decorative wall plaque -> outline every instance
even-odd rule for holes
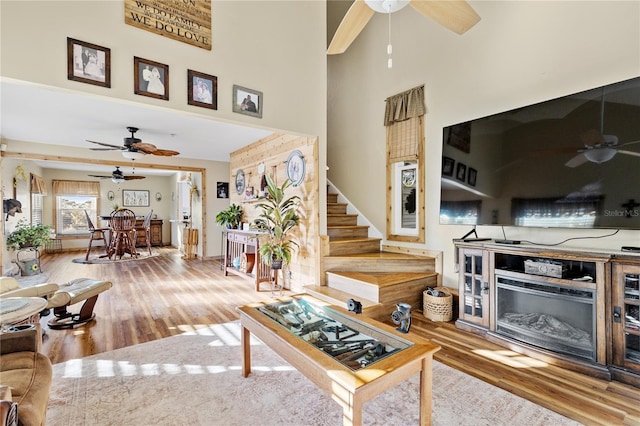
[[[124,0],[125,23],[138,28],[208,50],[212,50],[211,0]]]

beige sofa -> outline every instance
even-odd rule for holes
[[[12,403],[17,404],[17,415],[19,424],[33,426],[44,425],[52,380],[52,366],[50,361],[41,351],[41,330],[39,324],[34,324],[23,330],[8,332],[0,332],[0,397],[5,399],[0,401],[1,411],[4,415],[0,420],[0,425],[11,424],[13,411],[15,407]]]

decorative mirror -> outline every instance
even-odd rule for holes
[[[287,178],[291,180],[293,187],[297,186],[303,181],[305,174],[305,163],[304,158],[302,154],[299,150],[295,150],[290,154],[286,163],[286,174]]]
[[[155,195],[155,199],[158,201],[161,201],[162,199],[162,194],[159,192],[158,191]]]
[[[115,195],[113,191],[110,190],[109,192],[108,190],[107,197],[109,201],[113,201],[115,199]]]
[[[236,174],[235,179],[235,185],[237,194],[239,195],[243,194],[245,187],[245,175],[243,170],[239,169]]]

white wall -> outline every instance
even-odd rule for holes
[[[444,284],[456,287],[452,239],[462,237],[470,228],[459,226],[442,226],[438,224],[439,208],[442,128],[449,125],[630,78],[640,75],[640,1],[469,1],[483,19],[462,37],[452,33],[408,7],[392,15],[393,69],[387,69],[388,19],[383,14],[376,14],[345,54],[329,57],[328,129],[328,178],[382,231],[385,226],[385,130],[382,124],[386,98],[424,83],[427,111],[425,123],[426,181],[426,243],[423,247],[444,252]],[[549,244],[573,237],[608,235],[610,230],[557,230],[509,228],[508,238],[528,240]],[[610,238],[571,241],[570,245],[600,249],[618,249],[623,245],[640,245],[640,231],[622,231]],[[478,227],[479,236],[502,238],[501,227]],[[365,164],[356,174],[353,166]]]

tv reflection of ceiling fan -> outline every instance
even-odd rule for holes
[[[608,134],[603,134],[593,130],[582,135],[581,139],[584,141],[588,140],[593,142],[591,144],[585,143],[583,148],[578,150],[579,154],[570,159],[565,165],[573,168],[588,162],[591,162],[600,164],[611,160],[617,153],[640,157],[640,152],[619,149],[622,147],[634,144],[640,144],[640,140],[626,143],[619,145],[617,136]]]
[[[426,17],[434,20],[446,28],[459,34],[464,33],[480,21],[480,16],[470,7],[466,1],[403,0],[355,0],[345,15],[334,35],[326,54],[343,54],[350,45],[364,28],[375,12],[386,13],[390,14],[399,10],[409,4],[420,13]]]
[[[600,105],[600,132],[593,129],[584,133],[579,137],[585,147],[577,150],[579,153],[570,159],[565,165],[572,168],[576,167],[588,162],[591,162],[599,164],[609,161],[615,157],[618,153],[640,157],[640,152],[618,149],[622,147],[640,143],[640,140],[625,143],[618,146],[618,136],[604,133],[604,110],[605,104],[604,99],[605,95],[605,91],[603,86]]]
[[[134,180],[145,179],[145,176],[133,175],[125,176],[123,172],[119,168],[117,165],[116,168],[111,175],[87,175],[91,177],[96,177],[102,179],[111,179],[115,183],[121,183],[125,181]]]
[[[102,151],[111,150],[121,150],[124,157],[133,160],[143,155],[150,154],[160,156],[172,156],[179,155],[179,152],[171,150],[159,149],[154,145],[149,143],[144,142],[140,139],[135,137],[135,133],[139,130],[135,127],[127,127],[127,131],[131,132],[131,137],[124,137],[124,145],[120,146],[89,140],[86,141],[88,142],[102,146],[102,148],[89,148],[92,150]]]

